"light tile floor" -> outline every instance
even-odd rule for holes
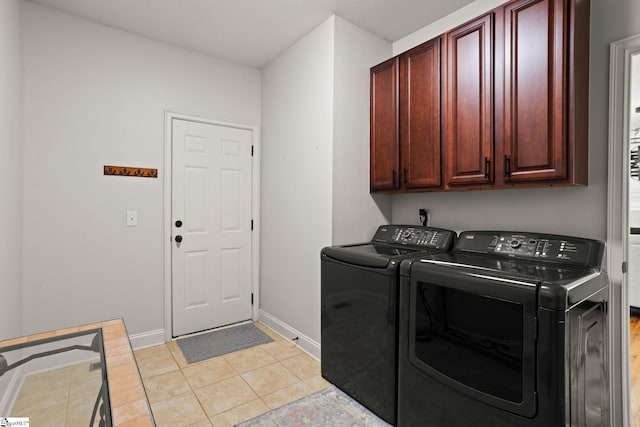
[[[29,417],[31,426],[89,426],[94,405],[102,384],[101,370],[90,370],[91,361],[75,365],[32,375],[26,377],[11,412],[8,416],[19,417]],[[93,425],[99,425],[99,419]]]
[[[254,417],[329,386],[320,375],[320,365],[318,361],[260,323],[254,323],[275,340],[272,342],[189,365],[184,358],[176,342],[136,351],[135,355],[157,426],[203,426],[226,427]]]

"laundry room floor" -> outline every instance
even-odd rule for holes
[[[136,351],[135,356],[157,427],[170,426],[231,426],[330,386],[320,375],[320,365],[318,361],[260,323],[254,324],[273,338],[273,342],[253,347],[196,363],[188,364],[175,341],[165,344]]]

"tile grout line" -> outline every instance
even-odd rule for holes
[[[195,391],[197,389],[203,388],[237,376],[248,386],[265,405],[265,407],[269,408],[258,393],[246,381],[242,376],[242,375],[230,361],[223,355],[219,356],[228,364],[235,373],[235,375],[227,378],[223,378],[215,382],[197,387],[194,388],[188,380],[183,369],[215,358],[208,359],[189,365],[182,367],[177,361],[172,351],[168,349],[175,361],[191,392],[194,396],[206,417],[209,422],[213,425],[213,417],[224,414],[252,401],[258,399],[253,399],[247,402],[242,403],[227,409],[212,416],[209,415]]]
[[[257,401],[261,402],[266,411],[253,415],[250,417],[236,422],[242,422],[254,417],[261,415],[275,409],[270,406],[265,399],[265,397],[292,387],[302,387],[305,391],[303,397],[314,391],[313,387],[307,383],[307,379],[313,378],[313,376],[306,379],[297,375],[282,362],[298,357],[304,356],[306,352],[302,351],[296,344],[292,344],[277,334],[274,336],[267,334],[272,338],[271,342],[256,346],[256,349],[274,359],[267,364],[250,369],[245,372],[240,372],[227,356],[237,352],[232,352],[220,356],[235,375],[219,379],[209,384],[205,384],[198,387],[193,387],[185,372],[186,369],[206,362],[215,358],[208,359],[191,364],[186,363],[183,367],[179,360],[180,358],[176,352],[180,351],[179,346],[169,343],[162,344],[169,353],[174,364],[188,388],[184,395],[189,394],[195,398],[207,421],[213,425],[213,418],[235,410],[241,406]],[[217,384],[222,381],[236,377],[240,377],[244,385],[254,393],[257,398],[246,401],[211,416],[207,412],[196,391],[202,388]],[[287,372],[296,380],[293,384],[280,388],[262,396],[251,385],[242,375],[263,368],[276,365],[276,363]],[[275,355],[264,347],[276,342],[288,343],[286,350],[279,352],[275,350]],[[295,348],[295,353],[279,359],[278,356],[285,354]],[[157,402],[153,404],[176,398],[172,396]],[[155,377],[169,373],[157,374]],[[147,380],[154,377],[146,377]]]
[[[183,368],[189,367],[188,361],[186,366],[182,367],[169,347],[167,345],[167,349],[177,366],[180,373],[184,379],[189,388],[190,392],[196,400],[206,419],[212,426],[213,423],[210,417],[199,398],[184,372]],[[180,351],[179,345],[177,350]],[[186,357],[185,360],[186,363]]]
[[[209,421],[209,418],[201,403],[187,379],[178,361],[167,343],[163,343],[165,344],[161,344],[169,354],[173,362],[176,366],[177,370],[184,379],[189,388],[189,391],[176,395],[165,398],[153,403],[149,402],[149,407],[153,415],[153,409],[152,405],[182,396],[191,395],[195,398],[202,411],[205,416],[206,420]],[[145,380],[146,380],[168,374],[174,370],[153,376],[142,378],[143,387],[145,388],[145,393],[148,397],[149,394],[145,384]],[[158,357],[157,355],[152,357]]]

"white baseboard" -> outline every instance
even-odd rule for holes
[[[165,344],[165,333],[164,329],[156,330],[135,334],[129,336],[130,343],[133,350],[137,350],[158,345]]]
[[[14,370],[6,373],[5,375],[11,375],[7,381],[7,385],[3,395],[0,397],[0,416],[7,416],[11,414],[11,410],[18,396],[20,390],[24,381],[25,376],[23,372],[23,365]]]
[[[319,360],[321,355],[320,344],[295,329],[279,319],[261,309],[259,312],[259,316],[258,321],[289,340],[298,337],[298,346],[315,358]]]

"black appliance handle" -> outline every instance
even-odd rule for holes
[[[452,288],[468,292],[504,298],[524,303],[537,305],[537,291],[540,281],[534,279],[518,278],[506,275],[490,275],[481,269],[475,269],[467,265],[461,266],[452,263],[426,260],[428,261],[414,261],[411,266],[410,275],[411,279],[434,284],[446,288]]]
[[[321,258],[323,261],[328,260],[339,262],[355,267],[378,269],[382,271],[388,268],[390,260],[386,257],[373,257],[359,254],[355,252],[346,250],[341,250],[341,248],[327,247],[322,250],[321,254]]]

